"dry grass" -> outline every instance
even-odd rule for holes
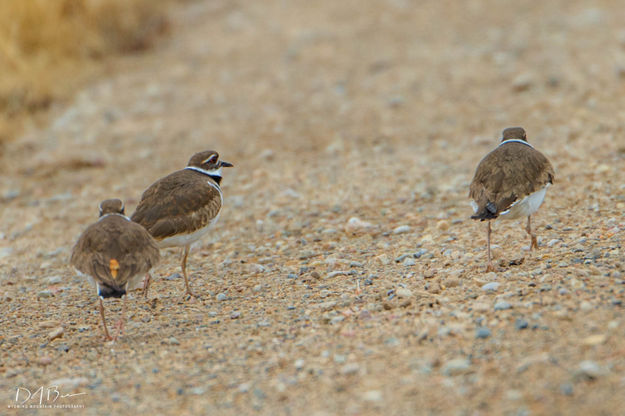
[[[66,96],[97,62],[110,55],[141,50],[150,46],[156,36],[167,28],[164,12],[164,0],[21,0],[0,2],[0,101],[0,143],[15,135],[24,121],[46,108],[56,99]]]

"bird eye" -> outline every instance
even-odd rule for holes
[[[217,155],[213,155],[211,156],[202,163],[205,164],[212,164],[216,162],[218,158],[218,156]]]

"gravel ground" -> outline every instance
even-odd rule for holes
[[[0,407],[14,406],[17,389],[57,386],[61,394],[80,394],[57,399],[56,404],[81,406],[79,414],[374,415],[525,415],[625,415],[625,263],[622,245],[625,227],[625,9],[619,1],[403,1],[230,2],[217,0],[189,2],[174,14],[174,36],[150,54],[117,62],[108,77],[84,89],[68,107],[58,108],[49,126],[7,143],[0,181]],[[69,251],[84,228],[96,219],[99,200],[121,197],[131,214],[143,190],[156,179],[183,166],[194,152],[212,148],[235,165],[224,176],[225,208],[210,236],[194,248],[189,260],[191,286],[202,298],[184,302],[178,250],[164,250],[147,302],[137,292],[130,295],[126,335],[114,343],[103,343],[94,289],[68,266]],[[552,160],[557,177],[534,221],[541,249],[530,253],[523,221],[493,223],[494,258],[500,271],[485,273],[485,224],[469,220],[468,187],[478,161],[497,144],[503,127],[524,126],[531,142]],[[117,319],[122,303],[107,301],[109,323]],[[46,409],[45,414],[65,413],[67,409]]]

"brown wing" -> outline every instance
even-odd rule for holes
[[[73,249],[70,261],[73,266],[81,272],[91,276],[103,286],[116,290],[122,290],[128,281],[134,276],[145,273],[160,260],[159,250],[154,240],[144,228],[118,215],[110,215],[91,225],[82,234]]]
[[[155,239],[160,240],[174,235],[190,233],[206,226],[218,215],[221,208],[222,200],[218,185],[207,175],[191,170],[182,170],[173,173],[157,181],[145,191],[139,204],[132,216],[132,220],[144,226]]]
[[[508,143],[487,154],[478,165],[476,172],[470,187],[469,197],[477,203],[478,211],[472,218],[481,219],[496,218],[503,211],[509,208],[512,203],[544,187],[548,183],[553,183],[554,173],[552,165],[542,153],[522,143]]]

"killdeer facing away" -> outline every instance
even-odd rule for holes
[[[531,228],[531,215],[538,210],[543,201],[547,188],[553,183],[554,175],[554,170],[548,159],[527,142],[525,130],[520,127],[513,127],[504,129],[502,140],[498,147],[486,155],[478,165],[470,189],[469,195],[475,214],[470,218],[488,222],[487,235],[488,257],[488,271],[493,271],[490,248],[491,226],[490,221],[499,217],[509,219],[514,219],[527,216],[527,225],[525,229],[530,237],[530,249],[538,248],[537,239]]]
[[[122,333],[125,318],[126,296],[127,291],[138,287],[143,276],[147,274],[144,284],[144,291],[149,281],[149,271],[160,259],[159,250],[154,240],[147,231],[124,215],[124,207],[122,201],[118,199],[104,200],[100,205],[100,217],[98,221],[90,226],[82,233],[72,251],[70,262],[82,275],[86,275],[96,288],[99,299],[99,308],[102,320],[105,338],[111,340],[106,324],[104,313],[103,299],[112,297],[117,298],[123,297],[122,314],[117,324],[118,332],[115,339]]]
[[[191,244],[200,239],[218,219],[223,201],[220,185],[223,167],[233,167],[231,163],[220,160],[217,152],[211,150],[198,153],[192,156],[188,163],[187,167],[158,180],[144,192],[138,206],[131,219],[144,226],[156,240],[160,248],[171,247],[183,247],[181,266],[185,282],[186,295],[196,296],[190,291],[186,269],[187,258]]]

